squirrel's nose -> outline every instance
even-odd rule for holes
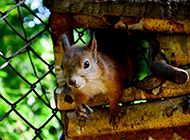
[[[68,81],[69,85],[73,85],[76,84],[76,80],[74,79],[69,79]]]

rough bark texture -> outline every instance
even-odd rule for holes
[[[153,103],[149,103],[138,105],[125,106],[120,108],[120,115],[121,123],[118,130],[113,130],[113,126],[109,125],[110,114],[108,108],[93,108],[94,112],[90,117],[90,120],[84,124],[83,121],[79,123],[76,117],[75,113],[71,112],[66,115],[70,117],[65,117],[66,110],[71,110],[75,108],[75,102],[71,92],[69,89],[63,90],[62,85],[64,80],[62,76],[58,74],[62,74],[62,70],[60,69],[56,72],[57,76],[57,80],[59,87],[56,91],[58,93],[63,93],[63,94],[56,94],[57,102],[57,106],[62,112],[62,119],[63,127],[65,131],[70,137],[74,137],[74,139],[84,138],[83,135],[87,139],[101,139],[105,137],[110,138],[116,137],[120,139],[121,137],[139,139],[141,138],[141,136],[137,137],[137,133],[142,132],[146,132],[143,136],[145,139],[147,135],[153,138],[159,138],[161,132],[163,137],[168,137],[165,139],[170,139],[173,135],[174,134],[178,133],[181,137],[188,138],[189,134],[188,131],[188,127],[182,128],[177,126],[185,125],[190,124],[190,122],[187,122],[189,118],[183,118],[190,115],[182,113],[182,98],[177,99],[164,101],[157,104]],[[182,95],[189,94],[190,90],[190,82],[183,84],[176,84],[170,81],[165,81],[162,85],[150,91],[146,91],[139,89],[135,87],[130,87],[125,89],[122,97],[121,102],[125,102],[130,101],[144,99],[152,99],[166,97],[173,97]],[[188,36],[158,36],[158,40],[160,43],[160,50],[165,53],[169,60],[169,63],[178,66],[183,66],[189,64],[188,57],[183,57],[188,55],[189,46]],[[106,95],[99,95],[89,101],[88,104],[90,106],[97,106],[102,105],[109,104],[109,101]],[[169,130],[166,131],[165,127],[176,127]],[[146,81],[146,84],[151,84],[154,80]],[[160,60],[164,58],[158,55],[156,59]],[[58,60],[61,62],[62,58],[57,57]],[[79,124],[83,126],[85,127],[79,127]],[[177,52],[174,56],[175,50]],[[59,47],[62,48],[60,43]],[[59,54],[59,51],[55,52]],[[130,133],[136,133],[133,135]],[[103,134],[101,136],[98,134]]]
[[[54,45],[56,79],[58,87],[55,91],[55,95],[57,106],[62,112],[62,123],[64,131],[69,137],[73,137],[74,140],[87,139],[131,139],[135,140],[152,138],[153,139],[177,139],[178,136],[188,139],[190,139],[189,127],[190,123],[190,115],[183,112],[182,101],[182,97],[168,100],[136,105],[122,106],[119,111],[120,121],[118,129],[114,130],[112,125],[109,124],[110,117],[109,108],[93,108],[94,112],[90,117],[90,120],[85,123],[76,119],[76,114],[72,111],[75,107],[75,102],[72,93],[68,87],[63,88],[65,81],[61,67],[60,67],[64,53],[60,39],[62,34],[65,32],[70,39],[69,40],[72,44],[72,34],[68,29],[77,28],[119,28],[131,30],[136,30],[152,32],[186,34],[190,34],[190,24],[189,20],[190,16],[190,3],[186,0],[169,0],[165,1],[161,0],[68,0],[44,0],[44,4],[50,9],[52,13],[49,20],[49,24],[52,30],[52,38]],[[155,88],[150,88],[152,83],[156,84],[157,79],[150,79],[145,80],[140,84],[146,88],[143,90],[136,87],[130,87],[124,90],[121,102],[126,102],[135,100],[160,98],[167,97],[172,97],[189,94],[190,92],[190,82],[183,84],[176,84],[170,81],[164,81],[160,80],[161,85]],[[190,49],[190,36],[178,36],[166,35],[164,36],[158,36],[158,41],[160,44],[160,51],[166,55],[169,60],[169,64],[179,67],[189,65],[190,61],[189,53]],[[97,106],[109,104],[109,101],[106,95],[100,95],[95,97],[88,102],[88,106]],[[163,60],[162,56],[157,55],[156,60]]]
[[[190,81],[184,84],[176,84],[170,81],[166,81],[158,87],[151,89],[151,84],[155,83],[159,80],[155,78],[151,78],[147,80],[142,82],[140,87],[144,87],[144,90],[140,89],[136,87],[130,87],[126,89],[124,89],[123,95],[121,101],[124,102],[143,99],[151,99],[167,97],[173,97],[188,94],[190,93]],[[168,36],[163,36],[159,35],[157,38],[160,44],[160,51],[161,51],[167,56],[169,60],[169,64],[179,67],[187,65],[189,65],[190,61],[189,57],[190,43],[190,37],[188,36],[172,36],[174,35]],[[75,105],[74,97],[73,97],[71,92],[68,92],[70,94],[63,94],[57,95],[57,104],[59,109],[61,110],[65,110],[74,109]],[[110,104],[106,95],[99,95],[89,101],[88,104],[90,106],[97,106],[101,105]],[[61,86],[57,89],[58,93],[67,92]],[[57,81],[64,81],[63,76],[59,75],[61,76],[57,77]],[[155,60],[159,60],[163,59],[159,54]],[[67,102],[66,98],[66,96],[68,100],[70,98],[74,101],[72,102]],[[61,70],[56,73],[61,73],[62,75],[62,70]],[[187,69],[188,74],[189,73],[189,69]]]
[[[190,3],[186,0],[170,0],[166,1],[160,0],[68,0],[54,0],[54,4],[51,3],[51,6],[49,6],[52,12],[65,12],[78,13],[86,15],[94,16],[99,17],[106,15],[116,16],[141,17],[163,18],[172,19],[187,19],[190,17],[190,13],[189,9]],[[43,1],[47,1],[49,0],[45,0]]]
[[[162,36],[158,36],[157,38],[160,44],[160,48],[163,53],[168,57],[170,64],[180,67],[185,65],[189,65],[190,63],[190,36],[170,35],[171,36],[163,35]]]
[[[116,134],[117,133],[127,132],[134,131],[139,131],[144,130],[146,131],[152,129],[157,129],[155,130],[158,134],[158,129],[182,126],[189,125],[190,123],[190,114],[184,114],[183,111],[182,101],[182,97],[178,98],[162,101],[146,103],[146,104],[131,105],[120,107],[119,115],[120,117],[120,123],[118,124],[117,129],[113,129],[115,128],[110,124],[109,125],[110,117],[109,108],[95,108],[93,114],[89,115],[90,118],[91,119],[85,122],[83,121],[78,121],[80,120],[76,118],[75,112],[70,112],[66,113],[66,117],[67,117],[69,123],[67,129],[67,133],[69,137],[83,136],[98,135],[110,133]],[[158,136],[157,135],[150,131],[149,133],[156,138]]]
[[[176,84],[172,82],[168,81],[165,81],[162,85],[156,88],[151,91],[152,93],[139,89],[135,87],[130,87],[126,89],[124,89],[123,94],[121,100],[121,102],[127,102],[136,100],[149,99],[155,99],[167,97],[173,97],[178,96],[185,95],[190,93],[190,82],[188,82],[184,84]],[[72,94],[73,93],[68,94],[64,93],[66,94],[58,94],[56,95],[57,101],[57,105],[58,109],[63,111],[66,110],[70,110],[75,108],[76,103]],[[87,105],[92,106],[97,106],[109,104],[109,101],[107,95],[103,94],[99,94],[101,95],[96,96],[88,101]],[[70,98],[70,101],[74,101],[72,102],[68,102],[66,99]]]
[[[125,17],[119,16],[121,17],[115,16],[105,16],[97,17],[88,15],[68,13],[64,13],[64,14],[53,12],[50,17],[49,22],[50,25],[52,30],[57,34],[65,31],[72,28],[114,28],[119,29],[119,28],[123,29],[134,30],[138,30],[148,32],[172,33],[185,34],[190,34],[190,24],[189,20],[180,20],[162,19],[146,17],[141,18],[137,17]]]
[[[189,128],[187,127],[189,126],[185,126],[185,128],[186,129],[181,129],[181,127],[172,128],[168,128],[156,130],[139,131],[131,132],[125,132],[112,134],[108,133],[104,135],[98,136],[94,135],[92,136],[78,137],[70,138],[66,138],[66,140],[153,140],[157,139],[162,140],[187,140],[186,138],[182,138],[178,133],[180,131],[175,132],[175,130],[181,130],[180,133],[183,133],[184,131],[185,130],[186,133],[182,135],[188,136],[190,133],[187,133]]]
[[[138,18],[120,17],[115,17],[115,20],[111,19],[109,16],[95,17],[87,15],[75,14],[73,14],[73,28],[107,28],[126,29],[130,31],[131,30],[136,30],[148,32],[168,33],[188,34],[190,34],[190,24],[189,20],[184,20],[182,21],[178,20],[164,19],[154,18],[150,18],[142,17],[144,18],[139,18],[139,20],[135,20]]]

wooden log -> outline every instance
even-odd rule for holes
[[[150,65],[150,69],[152,73],[159,77],[162,77],[163,78],[179,84],[183,84],[189,80],[189,76],[187,72],[185,70],[172,66],[168,64],[167,64],[165,60],[160,60],[158,61],[152,61],[154,62]]]
[[[143,83],[145,85],[141,85],[141,87],[146,87],[144,90],[140,89],[136,87],[130,87],[126,89],[124,89],[122,99],[121,97],[121,102],[126,102],[136,100],[148,99],[152,99],[168,97],[173,97],[178,96],[185,95],[190,93],[190,81],[184,84],[176,84],[170,81],[166,81],[162,84],[162,80],[153,90],[151,84],[153,83],[155,84],[158,80],[157,78],[153,78],[148,80]],[[190,46],[190,37],[188,36],[169,36],[161,35],[157,37],[157,38],[160,44],[160,50],[168,57],[169,63],[170,64],[179,67],[190,64],[189,54]],[[60,94],[56,95],[57,99],[57,107],[61,110],[67,110],[74,109],[75,107],[75,103],[74,98],[72,95],[71,90],[67,96],[67,94]],[[109,104],[109,101],[106,95],[100,95],[96,96],[87,103],[87,105],[92,106],[98,106],[102,105]],[[61,90],[65,93],[64,88],[61,87],[56,90],[61,91],[56,93],[62,93]],[[64,99],[67,97],[74,101],[69,103]],[[160,55],[155,60],[159,60],[163,59]],[[187,69],[187,73],[190,73],[189,69]],[[149,89],[149,86],[152,88]],[[161,85],[160,87],[159,85],[160,83]]]
[[[155,130],[155,129],[139,131],[129,132],[117,133],[113,134],[108,133],[103,135],[96,136],[98,135],[88,136],[79,136],[71,138],[65,137],[65,140],[98,140],[102,140],[104,139],[109,140],[113,140],[115,137],[118,140],[150,140],[154,140],[154,138],[160,138],[162,140],[186,140],[186,135],[181,135],[181,136],[176,133],[180,133],[175,131],[176,130],[178,131],[180,127],[176,127],[172,128],[168,128],[160,129]],[[184,129],[186,133],[188,130],[188,126],[185,126],[186,129]],[[158,135],[159,134],[161,135]]]
[[[164,18],[171,19],[188,19],[190,16],[189,6],[190,4],[187,0],[175,0],[164,2],[166,1],[158,0],[106,0],[76,0],[54,0],[54,3],[47,6],[50,8],[51,12],[67,12],[93,16],[100,17],[105,16],[103,15],[118,16],[139,17]],[[43,1],[47,1],[49,0],[45,0]]]
[[[160,50],[166,55],[169,60],[169,64],[179,67],[181,67],[190,64],[190,36],[171,35],[169,36],[165,35],[161,35],[157,37],[157,39],[160,44]]]
[[[65,13],[56,15],[58,13],[53,13],[55,18],[50,18],[50,23],[53,33],[52,37],[54,44],[56,71],[56,76],[58,87],[54,93],[62,93],[62,88],[65,82],[60,66],[64,52],[62,50],[62,46],[60,42],[60,36],[66,31],[71,28],[81,27],[86,28],[122,28],[130,30],[139,30],[143,31],[188,34],[190,33],[190,25],[188,20],[184,21],[190,15],[188,11],[182,12],[189,7],[187,1],[169,1],[166,6],[162,1],[137,1],[142,3],[136,3],[135,6],[131,2],[126,0],[124,3],[130,5],[122,5],[119,0],[117,5],[112,2],[108,2],[112,4],[101,3],[97,0],[95,4],[91,5],[90,1],[84,4],[78,4],[85,1],[76,1],[79,2],[66,6],[70,10]],[[106,108],[99,108],[94,109],[95,113],[91,115],[90,121],[83,124],[79,126],[75,117],[70,117],[74,114],[64,110],[70,110],[75,108],[75,102],[71,92],[67,90],[66,94],[56,95],[58,108],[63,111],[62,114],[62,118],[63,128],[66,129],[68,135],[73,137],[90,136],[85,139],[97,139],[95,135],[104,134],[101,138],[108,138],[106,134],[111,134],[110,139],[115,138],[117,139],[122,137],[125,131],[137,131],[147,129],[170,127],[189,124],[189,114],[182,114],[181,98],[176,100],[172,99],[169,104],[165,103],[154,104],[150,103],[146,106],[144,103],[144,108],[139,105],[125,107],[127,106],[121,107],[120,114],[122,123],[118,125],[118,130],[113,130],[113,126],[109,126],[109,110]],[[170,97],[182,95],[189,93],[189,82],[183,85],[179,85],[168,81],[166,81],[160,86],[152,91],[155,94],[150,94],[140,89],[133,87],[124,90],[123,96],[121,100],[123,102],[132,101],[136,99],[149,99],[165,97]],[[174,64],[176,66],[182,66],[189,64],[189,60],[184,61],[184,58],[179,58],[180,62],[176,57],[178,53],[170,51],[169,56],[170,64]],[[96,106],[108,104],[107,96],[103,95],[100,95],[89,101],[89,106]],[[188,38],[180,40],[180,47],[182,51],[179,55],[184,53],[188,55],[188,48],[185,46],[189,43],[184,42]],[[187,127],[183,128],[176,128],[178,134],[189,139],[189,135]],[[152,131],[136,135],[132,135],[138,138],[147,138],[148,134],[155,138],[160,138]],[[174,133],[169,130],[160,131],[161,134],[167,133],[168,140]],[[161,40],[163,46],[162,51],[168,51],[163,44],[168,44],[164,38],[160,37],[157,38]],[[102,128],[98,127],[97,123],[104,124]],[[146,16],[148,12],[150,18],[138,18]],[[173,3],[177,7],[170,7]],[[162,20],[158,18],[167,18],[167,20]],[[182,21],[177,21],[172,19],[179,19]],[[68,2],[77,2],[72,0]],[[171,14],[172,12],[176,12],[176,14]],[[57,11],[52,8],[53,12]],[[132,16],[132,18],[128,18],[128,16]],[[75,14],[70,14],[71,11]],[[150,122],[146,123],[148,119]],[[148,2],[149,6],[145,3]],[[69,1],[63,1],[63,3]],[[163,119],[166,121],[163,123]]]
[[[148,132],[149,136],[150,136],[154,139],[160,139],[169,140],[173,138],[174,133],[173,128],[163,128],[165,129],[161,129],[157,130],[159,129],[148,130]]]
[[[115,16],[116,17],[108,16],[104,16],[98,17],[86,15],[79,14],[61,13],[60,14],[56,13],[52,13],[50,17],[49,22],[51,28],[54,29],[59,32],[68,28],[68,27],[73,28],[114,28],[119,29],[136,30],[148,32],[154,32],[169,33],[186,34],[190,34],[190,24],[189,20],[176,20],[166,19],[152,18],[148,18],[142,17],[144,18],[130,17],[125,17],[119,16],[121,17]],[[71,25],[71,24],[72,19],[73,21],[72,26],[68,26],[67,24]],[[65,21],[67,18],[68,20],[66,25]]]
[[[76,120],[76,116],[74,112],[67,112],[65,117],[67,117],[68,121],[67,133],[69,137],[84,136],[96,135],[100,135],[110,133],[114,133],[112,134],[118,133],[134,131],[146,130],[153,129],[160,129],[168,127],[174,127],[186,125],[190,125],[190,114],[184,114],[183,112],[182,101],[182,97],[178,97],[178,98],[161,101],[142,104],[125,106],[121,107],[119,112],[120,118],[120,122],[115,130],[111,124],[109,124],[110,116],[109,109],[107,108],[98,108],[94,109],[94,113],[90,115],[90,120],[89,120],[85,122],[80,122],[77,118]],[[167,131],[168,136],[166,137],[171,137],[172,134],[171,130],[166,130],[162,132],[164,133]],[[189,134],[183,133],[180,130],[181,135],[183,135],[187,136]],[[170,136],[168,131],[169,132],[171,132]]]
[[[61,67],[62,60],[64,55],[63,46],[62,48],[61,36],[64,34],[62,33],[66,34],[67,37],[70,44],[73,44],[74,41],[73,36],[73,32],[71,28],[72,22],[72,18],[70,14],[66,14],[54,13],[56,12],[52,13],[49,19],[49,24],[51,28],[52,32],[51,35],[54,47],[54,49],[53,47],[54,52],[55,70],[57,86],[58,88],[63,86],[65,84],[65,80],[63,75],[63,71]],[[60,93],[62,91],[58,91],[57,89],[56,93]]]
[[[174,97],[184,95],[186,95],[190,93],[190,81],[184,84],[176,84],[170,81],[165,81],[162,85],[156,88],[151,91],[152,93],[147,92],[141,89],[139,89],[133,86],[123,90],[123,94],[121,98],[121,102],[127,102],[136,100],[140,100],[155,99],[167,97]],[[59,110],[63,111],[67,110],[71,110],[75,108],[76,102],[74,101],[74,97],[71,91],[67,93],[57,94],[56,93],[57,102],[57,106]],[[93,106],[99,106],[109,104],[109,102],[108,98],[106,94],[101,94],[99,95],[98,95],[88,101],[87,105],[92,107]],[[71,98],[69,99],[73,101],[71,102],[67,102],[66,98]],[[63,88],[62,90],[64,91]]]
[[[163,2],[160,0],[155,1],[151,0],[143,1],[134,1],[128,0],[124,1],[120,0],[105,2],[95,2],[91,0],[83,1],[78,1],[72,0],[68,1],[64,0],[54,0],[54,5],[52,1],[50,6],[46,6],[51,10],[52,14],[59,13],[59,15],[52,19],[50,15],[50,21],[54,21],[54,27],[52,23],[50,25],[52,29],[57,28],[57,31],[64,30],[70,26],[73,21],[72,28],[121,28],[131,30],[136,30],[154,32],[174,33],[183,34],[190,34],[190,26],[189,22],[190,12],[188,9],[190,3],[186,1],[171,1]],[[44,0],[44,3],[49,3],[49,0]],[[61,22],[64,24],[59,24]]]
[[[75,14],[73,14],[73,18],[74,22],[73,28],[111,28],[120,29],[135,30],[149,32],[168,33],[186,34],[190,34],[190,27],[189,20],[184,20],[186,21],[180,20],[163,19],[155,18],[144,18],[146,17],[140,18],[137,22],[136,19],[135,21],[136,17],[131,18],[127,17],[120,17],[117,21],[117,22],[114,20],[109,20],[109,16],[95,17],[87,15]]]

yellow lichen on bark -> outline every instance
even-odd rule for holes
[[[75,117],[68,117],[69,122],[67,132],[69,137],[82,136],[95,135],[99,135],[109,133],[113,133],[125,131],[133,131],[142,130],[155,129],[159,129],[167,127],[172,127],[184,125],[189,125],[190,123],[190,114],[185,114],[183,113],[182,102],[182,97],[178,98],[163,101],[153,102],[142,104],[125,106],[121,107],[119,112],[120,120],[117,129],[113,129],[113,125],[109,124],[110,116],[109,109],[107,108],[98,108],[94,109],[94,113],[89,116],[90,118],[91,119],[85,122],[81,122]]]

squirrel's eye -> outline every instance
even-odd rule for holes
[[[85,69],[89,67],[90,65],[89,61],[85,61],[84,63],[84,67]]]

